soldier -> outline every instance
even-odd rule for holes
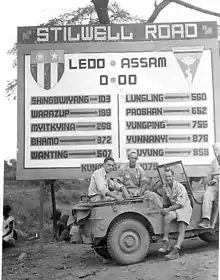
[[[219,173],[220,153],[220,145],[214,143],[213,148],[216,158],[212,160],[211,167],[208,178],[207,177],[208,185],[207,183],[208,186],[205,192],[203,200],[202,211],[202,220],[199,225],[199,227],[204,228],[209,228],[211,227],[210,220],[212,211],[213,203],[217,201],[218,200],[219,188]]]
[[[165,255],[165,258],[170,259],[175,259],[179,257],[179,251],[184,240],[185,236],[185,232],[186,228],[190,221],[192,213],[192,209],[188,195],[187,191],[183,185],[175,180],[173,170],[169,168],[165,168],[165,177],[166,183],[163,187],[164,193],[163,197],[164,201],[164,208],[160,211],[164,216],[163,244],[163,245],[159,250],[159,252],[165,253],[170,250],[170,243],[168,238],[170,229],[170,223],[175,220],[177,220],[178,226],[178,238],[177,243],[169,254]]]
[[[13,245],[15,244],[15,240],[14,235],[15,234],[14,229],[14,217],[10,216],[9,214],[11,210],[11,207],[8,205],[4,205],[3,208],[3,237],[2,235],[3,241],[3,247],[7,246],[8,245]]]
[[[135,149],[131,149],[128,153],[128,158],[129,162],[128,163],[121,166],[119,172],[119,176],[118,178],[121,183],[125,186],[131,195],[136,196],[143,196],[147,199],[153,202],[154,206],[157,210],[158,209],[162,208],[162,200],[160,196],[156,193],[152,191],[151,192],[150,179],[146,176],[145,172],[142,167],[138,164],[137,165],[138,156],[137,152]]]
[[[150,182],[148,178],[146,177],[145,172],[142,167],[138,164],[137,165],[138,156],[137,152],[135,149],[131,149],[128,153],[128,158],[129,162],[125,164],[120,167],[119,174],[118,178],[121,183],[128,189],[129,193],[135,196],[143,194]]]
[[[108,178],[107,179],[107,174],[109,174],[113,169],[114,164],[115,162],[113,158],[111,157],[106,157],[104,160],[103,166],[99,169],[94,172],[91,178],[90,184],[89,186],[88,195],[90,198],[91,202],[94,202],[103,201],[115,199],[119,202],[123,201],[123,197],[119,195],[114,192],[115,191],[121,192],[125,198],[129,198],[129,196],[127,192],[125,187],[120,185],[116,182],[114,182]]]

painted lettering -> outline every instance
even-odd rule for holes
[[[163,108],[126,108],[126,116],[138,116],[155,115],[163,115]]]
[[[127,130],[131,130],[150,129],[164,129],[166,126],[164,121],[126,121],[126,128]]]
[[[105,59],[99,58],[100,59],[91,58],[89,59],[79,59],[74,61],[74,59],[69,59],[69,69],[101,69],[105,68]]]
[[[31,151],[30,154],[30,159],[33,160],[47,160],[60,159],[64,159],[68,158],[68,151],[56,150],[58,151],[52,150],[54,151]]]
[[[127,135],[126,138],[126,143],[129,144],[139,144],[156,143],[168,143],[168,136],[166,135]]]
[[[156,102],[162,102],[164,101],[164,97],[163,94],[126,94],[125,101],[127,103],[139,103]]]
[[[153,67],[157,68],[163,67],[167,67],[167,59],[164,57],[152,57],[146,58],[148,57],[144,57],[140,58],[122,58],[121,61],[121,68],[137,68],[139,67],[144,68],[149,67],[149,68]]]

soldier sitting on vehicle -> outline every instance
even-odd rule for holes
[[[208,185],[204,195],[202,207],[202,220],[200,224],[198,226],[202,228],[210,228],[211,226],[210,222],[212,210],[213,202],[215,202],[218,200],[219,188],[219,173],[220,153],[220,146],[214,143],[213,148],[216,158],[212,161],[211,166],[211,168],[209,174],[210,174],[207,178],[206,182],[208,182],[207,185]]]
[[[131,149],[128,153],[128,158],[129,162],[125,164],[120,167],[118,179],[127,189],[129,193],[133,196],[140,196],[144,195],[147,199],[148,198],[155,203],[158,207],[162,208],[162,200],[160,196],[156,193],[152,191],[150,191],[150,179],[146,176],[145,172],[142,167],[138,164],[137,163],[138,157],[137,150],[133,149]]]
[[[89,186],[88,195],[90,198],[91,202],[96,202],[101,201],[112,200],[116,199],[119,203],[123,200],[122,196],[115,193],[114,191],[116,191],[121,192],[125,199],[130,197],[125,187],[120,185],[116,182],[114,182],[108,178],[107,179],[107,174],[109,174],[113,169],[114,164],[115,162],[113,158],[111,157],[106,157],[104,160],[103,166],[99,169],[94,172],[91,178],[90,184]]]
[[[169,239],[170,223],[176,219],[178,223],[178,238],[177,243],[169,254],[165,255],[165,258],[170,259],[174,259],[179,257],[179,251],[184,240],[185,236],[185,232],[186,228],[190,221],[192,213],[192,209],[188,195],[188,194],[185,188],[181,183],[177,182],[174,178],[174,173],[172,169],[166,167],[165,172],[165,177],[166,183],[163,187],[164,193],[163,197],[164,201],[164,208],[160,211],[164,216],[163,242],[163,246],[159,250],[159,252],[165,253],[170,250],[170,246]]]

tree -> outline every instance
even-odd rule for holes
[[[158,5],[156,0],[155,0],[154,4],[155,8],[151,15],[148,19],[147,22],[151,23],[155,21],[155,20],[159,14],[165,7],[171,3],[175,3],[190,9],[200,12],[218,17],[220,17],[220,13],[218,13],[205,9],[203,9],[194,5],[193,5],[181,0],[162,0]],[[111,22],[108,13],[108,8],[109,0],[92,0],[93,3],[95,7],[96,12],[98,16],[100,24],[110,24]]]
[[[16,159],[11,159],[7,162],[8,161],[4,160],[4,179],[9,180],[15,180],[16,178],[16,171],[17,163]]]
[[[220,17],[220,14],[209,10],[198,7],[181,0],[165,0],[159,1],[155,0],[154,5],[154,9],[151,15],[147,20],[136,16],[133,16],[128,12],[120,7],[118,3],[112,2],[109,3],[109,0],[90,0],[93,4],[88,5],[83,8],[79,8],[71,12],[62,14],[58,18],[54,18],[45,23],[41,24],[44,26],[65,25],[90,24],[104,24],[127,23],[150,23],[155,21],[161,11],[167,6],[171,3],[174,3],[193,10],[218,17]],[[15,91],[17,84],[17,79],[12,80],[7,82],[6,91],[6,97],[11,97],[16,99]],[[15,43],[12,49],[8,51],[8,54],[16,55],[17,48]],[[17,67],[16,57],[13,63],[13,67]]]

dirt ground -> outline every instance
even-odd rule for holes
[[[105,261],[95,253],[92,248],[88,245],[73,244],[52,242],[44,244],[44,251],[42,255],[39,250],[39,240],[20,242],[16,247],[5,250],[3,254],[3,259],[2,280],[34,280],[43,279],[48,280],[52,279],[59,280],[73,280],[78,279],[95,280],[115,280],[119,279],[134,280],[166,280],[181,279],[214,280],[218,279],[218,255],[219,253],[217,244],[208,244],[196,238],[191,240],[185,240],[180,259],[168,261],[158,255],[157,250],[160,244],[158,243],[151,246],[149,253],[146,259],[143,263],[127,266],[120,266],[112,261]]]
[[[51,221],[48,220],[48,216],[51,211],[51,202],[49,197],[44,203],[45,219],[45,241],[43,254],[40,253],[39,246],[39,240],[25,241],[20,240],[14,248],[9,248],[4,251],[2,258],[2,279],[5,280],[68,280],[83,279],[90,280],[115,280],[119,279],[134,280],[168,280],[179,279],[214,280],[218,279],[218,245],[205,243],[198,238],[185,241],[180,259],[167,261],[157,253],[160,243],[151,246],[149,253],[146,259],[143,263],[127,266],[120,266],[112,261],[107,262],[97,255],[90,245],[77,245],[66,243],[51,242],[51,230],[52,226]],[[13,206],[12,214],[15,218],[17,227],[31,236],[35,236],[38,231],[39,225],[39,187],[25,186],[16,183],[5,185],[4,200]],[[72,207],[76,192],[83,191],[87,187],[81,185],[77,188],[69,188],[59,190],[56,194],[57,202],[57,207],[64,212],[68,212]]]

